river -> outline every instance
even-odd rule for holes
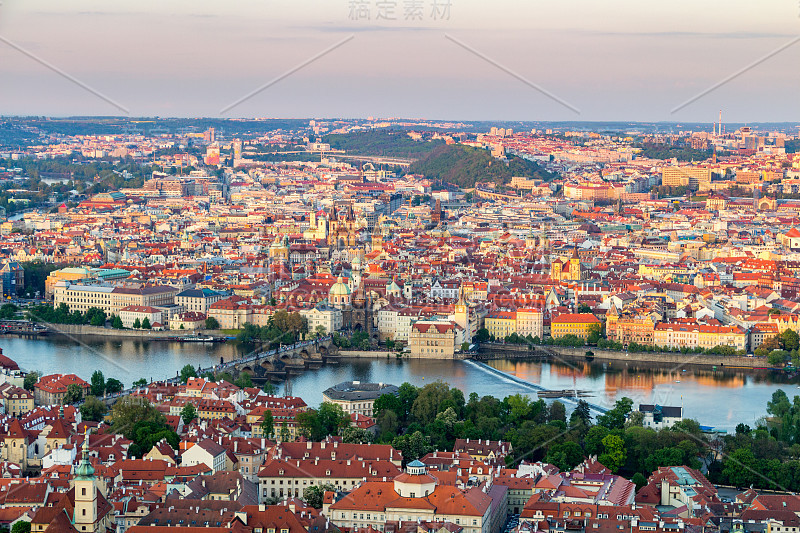
[[[548,363],[499,360],[487,363],[492,368],[548,389],[576,389],[588,392],[587,402],[610,408],[619,397],[631,397],[635,403],[656,403],[662,405],[683,405],[687,417],[696,418],[701,424],[731,431],[740,421],[751,425],[765,413],[766,405],[774,391],[781,387],[791,397],[800,393],[797,381],[765,372],[748,372],[741,370],[664,369],[653,365],[622,362],[556,362]],[[158,379],[174,376],[186,364],[205,367],[237,357],[240,348],[232,344],[203,344],[127,339],[84,338],[79,342],[63,337],[54,336],[34,339],[8,337],[0,338],[0,349],[25,370],[39,370],[45,373],[74,373],[87,380],[97,368],[106,376],[120,379],[127,386],[139,378]],[[280,393],[288,390],[315,406],[322,400],[322,390],[347,379],[398,384],[407,381],[418,386],[440,379],[468,393],[501,397],[517,393],[536,395],[531,389],[504,377],[480,363],[454,360],[432,361],[378,358],[350,360],[308,371],[279,386]]]

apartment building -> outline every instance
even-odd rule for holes
[[[574,335],[583,339],[587,340],[590,333],[601,326],[600,320],[594,315],[590,313],[565,313],[551,320],[551,337],[557,338],[569,335]]]
[[[225,295],[207,288],[200,289],[186,289],[180,292],[175,295],[175,304],[183,307],[187,311],[207,314],[209,308],[212,304],[225,298]]]
[[[317,328],[321,326],[327,334],[337,331],[342,328],[343,322],[343,315],[342,310],[328,306],[320,305],[310,309],[303,309],[299,311],[300,315],[307,319],[308,323],[308,330],[313,333]]]
[[[101,285],[72,284],[68,282],[62,281],[54,286],[54,304],[57,308],[62,303],[66,304],[71,312],[77,311],[84,312],[93,307],[101,309],[110,315],[118,315],[121,309],[130,306],[138,306],[155,307],[173,304],[178,291],[175,287],[165,286],[117,287]]]
[[[708,186],[711,181],[711,168],[689,167],[666,167],[662,169],[662,185],[675,187],[680,186],[687,186],[692,189],[701,189]]]

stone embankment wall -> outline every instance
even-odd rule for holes
[[[727,367],[765,368],[769,366],[764,358],[740,356],[706,355],[700,354],[685,354],[670,352],[653,352],[631,353],[620,351],[613,351],[588,348],[572,348],[547,346],[548,350],[554,353],[565,357],[585,359],[585,352],[591,350],[594,354],[594,360],[605,360],[643,362],[659,364],[712,366]]]
[[[182,336],[194,333],[186,330],[157,331],[149,330],[124,330],[84,325],[76,325],[54,324],[50,326],[50,335],[81,336],[90,336],[117,337],[151,339],[158,338]],[[205,330],[201,333],[216,336],[221,336],[225,335],[221,331],[213,330]]]

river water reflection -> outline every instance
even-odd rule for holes
[[[666,369],[642,363],[585,361],[548,363],[500,360],[487,363],[493,368],[549,389],[576,389],[587,392],[590,403],[610,407],[619,397],[628,396],[637,403],[655,403],[663,405],[683,405],[686,416],[698,419],[702,424],[732,430],[739,421],[752,425],[756,419],[764,415],[767,402],[776,389],[783,388],[790,397],[800,394],[799,381],[765,372],[755,373],[732,369],[714,371],[691,368]],[[94,370],[99,369],[108,377],[120,379],[127,386],[139,378],[156,379],[173,376],[186,364],[204,367],[237,357],[240,349],[232,344],[202,344],[139,340],[82,339],[80,343],[64,337],[30,339],[0,338],[0,349],[26,370],[40,370],[46,373],[74,373],[88,380]],[[447,361],[397,360],[393,358],[346,360],[295,376],[286,384],[278,385],[282,394],[288,386],[291,393],[302,397],[313,406],[322,400],[322,391],[332,385],[345,380],[378,381],[397,384],[407,381],[419,386],[440,379],[469,393],[502,397],[516,393],[531,394],[531,390],[490,370],[481,364],[469,361]]]

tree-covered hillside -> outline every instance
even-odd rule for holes
[[[487,181],[492,181],[498,184],[504,184],[510,182],[512,177],[520,176],[551,181],[555,175],[542,169],[537,163],[514,156],[510,156],[508,164],[491,156],[490,152],[483,149],[459,145],[445,145],[437,148],[425,157],[415,163],[410,167],[409,172],[424,175],[428,177],[442,180],[466,188],[474,187],[476,182]]]
[[[662,144],[652,144],[648,143],[639,146],[643,149],[638,156],[655,159],[669,159],[676,158],[680,161],[703,161],[713,156],[713,150],[699,150],[686,146],[674,146]]]
[[[329,135],[324,138],[324,142],[329,143],[333,149],[344,150],[349,154],[369,156],[401,157],[406,158],[416,158],[429,153],[437,147],[443,145],[444,141],[439,140],[431,141],[417,141],[408,136],[406,132],[386,130],[377,130],[373,131]]]

